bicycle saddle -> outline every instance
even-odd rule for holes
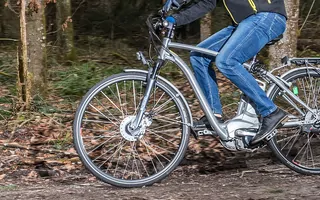
[[[283,34],[280,35],[276,38],[272,40],[268,43],[266,44],[269,45],[273,45],[279,41],[283,38]]]

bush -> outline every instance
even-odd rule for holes
[[[89,89],[102,80],[110,75],[122,72],[123,68],[122,66],[110,66],[106,67],[104,66],[100,66],[94,63],[90,62],[88,63],[80,64],[76,64],[72,66],[68,69],[59,71],[54,73],[58,80],[55,81],[54,86],[59,95],[73,99],[83,96]]]

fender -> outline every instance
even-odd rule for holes
[[[186,106],[187,114],[189,118],[188,126],[194,127],[193,126],[193,120],[191,111],[189,106],[186,100],[180,91],[170,82],[164,78],[158,75],[157,74],[157,78],[164,82],[174,89],[181,98],[183,102]],[[149,72],[145,70],[133,69],[125,69],[124,72],[134,72],[139,73],[146,74],[147,78]]]
[[[290,70],[282,75],[281,76],[280,78],[284,80],[286,80],[287,76],[289,76],[293,73],[297,71],[304,70],[314,70],[319,72],[320,74],[320,70],[318,68],[314,67],[299,67],[301,68],[297,68]],[[269,98],[272,92],[277,86],[276,84],[272,84],[270,88],[268,89],[267,93],[266,93]]]

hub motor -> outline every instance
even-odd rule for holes
[[[314,115],[310,112],[308,112],[305,117],[305,124],[303,126],[303,131],[309,133],[320,133],[320,121],[319,119],[315,119]],[[317,110],[313,110],[313,111],[319,115],[319,111]]]
[[[143,117],[141,124],[139,127],[133,130],[132,130],[130,126],[133,121],[134,121],[135,117],[136,116],[128,116],[121,122],[120,127],[120,133],[124,139],[125,139],[129,141],[136,141],[142,138],[144,135],[146,131],[146,128],[151,125],[152,121],[151,119],[147,117]]]

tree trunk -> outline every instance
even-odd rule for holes
[[[206,14],[201,20],[200,25],[200,35],[201,33],[200,37],[201,41],[205,40],[206,39],[211,35],[211,31],[212,19],[211,13]]]
[[[18,77],[18,82],[20,97],[25,103],[25,109],[29,110],[31,106],[31,102],[35,95],[45,96],[46,80],[46,42],[45,19],[45,1],[36,0],[35,3],[34,11],[29,10],[29,13],[26,13],[26,0],[21,0],[20,23],[20,30],[21,36],[19,56]]]
[[[73,61],[76,60],[76,52],[74,46],[74,32],[73,25],[71,17],[71,0],[58,0],[56,4],[57,12],[57,16],[58,32],[58,41],[60,48],[61,51],[65,58],[65,59]]]
[[[297,52],[297,45],[298,31],[299,9],[299,1],[301,0],[285,0],[286,8],[288,16],[287,26],[287,30],[284,34],[284,38],[276,44],[271,46],[269,49],[270,66],[273,68],[277,67],[281,65],[281,59],[286,56],[293,57],[295,57]]]
[[[27,74],[28,64],[28,56],[27,39],[26,34],[27,36],[26,17],[26,2],[25,0],[21,0],[21,2],[20,7],[21,5],[20,14],[20,39],[18,55],[19,59],[18,66],[18,93],[23,102],[25,102],[29,109],[30,103],[30,94],[29,92],[27,93],[26,85],[27,87],[26,81],[28,73]]]

